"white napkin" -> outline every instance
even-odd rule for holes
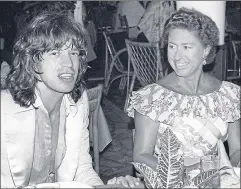
[[[222,168],[226,167],[226,168],[220,171],[220,175],[221,185],[222,188],[230,188],[234,186],[236,186],[234,187],[240,186],[240,175],[238,176],[234,170],[228,157],[223,143],[222,141],[218,141],[219,152],[220,156],[220,168]]]

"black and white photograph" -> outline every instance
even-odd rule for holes
[[[240,188],[240,126],[241,46],[241,1],[176,1],[164,0],[142,1],[132,0],[110,1],[14,1],[0,1],[0,29],[1,125],[1,179],[0,188],[139,188]]]

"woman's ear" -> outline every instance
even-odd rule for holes
[[[204,50],[204,57],[207,57],[210,52],[210,51],[212,47],[209,45],[207,45]]]

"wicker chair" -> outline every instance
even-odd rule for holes
[[[132,66],[134,70],[134,74],[130,85],[129,87],[129,77],[126,78],[128,78],[127,87],[127,96],[124,109],[125,111],[127,107],[129,102],[129,97],[133,90],[135,79],[137,78],[142,86],[145,86],[149,84],[153,83],[157,81],[165,75],[167,74],[167,70],[163,63],[163,60],[161,56],[161,52],[159,43],[146,43],[136,42],[128,40],[125,40],[126,46],[127,46],[128,56],[128,67]]]
[[[89,124],[90,142],[90,146],[93,147],[93,151],[94,157],[93,165],[96,172],[99,174],[100,169],[99,166],[99,153],[98,134],[98,114],[100,106],[101,98],[102,98],[103,84],[99,84],[97,87],[91,88],[87,90],[87,94],[89,101],[89,120],[90,120]]]
[[[104,94],[106,95],[108,94],[109,88],[111,85],[115,80],[120,78],[121,79],[119,87],[120,89],[124,89],[125,87],[126,81],[127,76],[130,77],[134,74],[133,73],[132,71],[128,72],[123,63],[121,62],[120,57],[123,53],[126,53],[127,55],[127,50],[128,49],[124,48],[118,51],[116,51],[116,49],[113,44],[113,43],[109,34],[105,32],[103,32],[106,44],[105,64],[105,73],[104,90]],[[114,69],[118,72],[117,74],[113,74]]]
[[[241,50],[241,41],[236,41],[232,40],[229,45],[228,52],[228,61],[226,61],[225,78],[225,80],[239,84],[240,84],[241,78],[241,56],[240,58]]]
[[[123,15],[119,14],[118,15],[120,22],[121,28],[126,30],[129,37],[129,27],[128,22],[126,16],[127,15]]]

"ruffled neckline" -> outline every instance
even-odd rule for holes
[[[223,81],[220,87],[216,90],[212,92],[205,94],[193,95],[189,95],[181,94],[175,91],[173,91],[155,83],[148,85],[141,89],[133,92],[130,101],[130,105],[127,110],[129,116],[134,117],[134,109],[140,113],[149,117],[153,120],[163,122],[170,125],[173,120],[175,116],[189,116],[205,118],[212,117],[212,118],[219,117],[226,122],[233,122],[240,118],[240,87],[232,83],[225,81]]]
[[[219,92],[226,81],[222,81],[221,85],[215,90],[214,91],[203,94],[194,94],[196,95],[192,94],[183,94],[173,90],[167,88],[156,83],[150,84],[154,86],[156,85],[164,89],[165,90],[169,90],[169,91],[177,94],[178,95],[193,97],[196,97],[201,96],[199,97],[203,96],[210,95],[216,92]]]

